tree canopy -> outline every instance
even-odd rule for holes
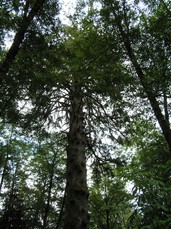
[[[170,180],[171,148],[171,130],[170,125],[171,103],[171,68],[170,64],[171,56],[171,5],[169,1],[143,0],[128,1],[124,0],[110,1],[112,0],[81,1],[77,2],[72,14],[66,16],[67,22],[61,19],[60,13],[64,3],[56,0],[29,0],[3,0],[0,4],[1,23],[0,38],[0,134],[0,221],[2,228],[65,229],[106,229],[171,228]]]

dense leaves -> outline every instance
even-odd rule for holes
[[[171,228],[170,168],[171,162],[171,138],[170,119],[171,107],[170,98],[171,68],[170,64],[171,56],[171,7],[169,1],[129,1],[121,0],[113,1],[107,0],[78,2],[74,13],[68,17],[68,24],[59,20],[59,2],[55,0],[49,1],[3,1],[0,5],[1,22],[0,39],[0,76],[1,80],[0,97],[1,136],[0,141],[0,196],[1,200],[0,209],[0,221],[2,228],[49,228],[81,229],[90,228],[95,229],[130,228],[134,229],[141,228]],[[5,46],[11,41],[11,49]]]

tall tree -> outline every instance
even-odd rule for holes
[[[27,110],[20,110],[18,115],[21,120],[20,122],[26,129],[29,125],[31,129],[52,125],[55,128],[62,128],[63,123],[67,129],[68,135],[67,158],[67,177],[65,219],[65,227],[69,228],[74,225],[75,228],[88,228],[87,200],[88,196],[86,177],[86,150],[92,148],[90,141],[93,135],[95,141],[94,132],[97,137],[100,128],[100,124],[104,123],[104,129],[109,128],[109,122],[114,127],[120,129],[121,124],[113,122],[111,116],[110,112],[105,111],[105,108],[109,107],[119,115],[119,111],[115,111],[115,107],[106,94],[109,92],[113,95],[113,100],[118,97],[118,104],[122,103],[121,91],[124,87],[126,83],[123,76],[128,74],[122,72],[123,78],[118,89],[117,84],[122,67],[113,61],[113,58],[117,59],[116,55],[107,48],[106,43],[106,37],[101,37],[99,33],[92,24],[91,21],[85,20],[84,27],[80,29],[75,23],[72,27],[66,25],[61,33],[60,42],[53,37],[54,33],[50,34],[53,40],[49,40],[49,34],[42,40],[42,34],[31,33],[21,49],[16,64],[17,69],[13,69],[14,73],[22,76],[24,73],[25,79],[23,90],[22,99],[27,98],[32,107]],[[21,57],[25,60],[32,60],[32,68],[25,71],[27,66],[25,61],[21,61]],[[103,50],[99,50],[100,44],[104,45]],[[36,52],[43,49],[41,56]],[[114,69],[113,73],[109,75],[109,70]],[[107,82],[112,82],[110,87]],[[112,60],[110,63],[106,57]],[[113,94],[113,86],[116,90]],[[60,56],[56,54],[57,49]],[[24,49],[28,49],[26,54]],[[96,40],[93,46],[91,44]],[[42,68],[40,72],[40,64]]]
[[[139,6],[140,1],[133,3],[129,3],[125,1],[101,1],[102,5],[102,10],[101,12],[106,21],[104,24],[114,30],[118,31],[118,35],[125,51],[133,67],[133,70],[137,75],[155,115],[156,118],[160,126],[166,141],[171,152],[171,131],[168,116],[168,97],[169,79],[166,72],[169,72],[169,64],[167,60],[170,56],[170,46],[167,41],[170,34],[169,24],[170,22],[170,15],[166,9],[165,5],[161,2],[154,6],[153,1],[146,4],[149,5],[149,11],[146,15],[144,12],[140,13]],[[155,26],[160,22],[163,26],[162,19],[163,15],[168,22],[162,29]],[[161,86],[164,90],[164,94],[161,90]],[[164,29],[166,33],[162,33]],[[162,99],[164,103],[160,103]]]
[[[35,1],[7,1],[3,1],[0,9],[3,15],[1,35],[1,40],[3,39],[7,42],[9,42],[9,38],[14,34],[14,38],[11,46],[8,50],[5,46],[5,42],[1,42],[1,60],[0,71],[1,85],[0,83],[1,91],[1,97],[4,98],[0,101],[1,105],[0,116],[6,121],[7,117],[13,117],[13,122],[17,117],[17,106],[18,100],[21,96],[23,88],[22,87],[23,83],[27,84],[24,77],[20,78],[17,72],[13,73],[13,69],[16,65],[13,63],[17,62],[19,51],[23,45],[26,41],[30,33],[39,34],[39,30],[42,35],[42,39],[44,39],[44,35],[48,33],[54,28],[54,24],[57,25],[59,21],[58,19],[54,19],[54,15],[57,17],[59,10],[58,1],[46,1],[39,0]]]
[[[83,107],[83,102],[82,100],[83,94],[81,90],[80,83],[74,80],[73,79],[73,84],[71,89],[70,98],[71,103],[70,104],[69,130],[68,135],[67,158],[67,169],[66,180],[67,184],[66,203],[66,210],[65,223],[64,228],[68,229],[73,227],[79,229],[88,228],[88,201],[87,203],[88,196],[87,181],[86,160],[85,156],[86,148],[85,129],[83,121],[84,120]]]

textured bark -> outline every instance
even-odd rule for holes
[[[24,14],[23,19],[21,23],[21,25],[18,31],[15,36],[13,43],[8,52],[5,59],[1,65],[0,66],[0,72],[2,75],[7,74],[11,65],[15,59],[16,56],[19,50],[20,46],[21,45],[24,38],[24,36],[27,30],[33,19],[37,14],[39,10],[40,10],[43,5],[45,1],[46,0],[36,0],[34,5],[27,17],[26,13]]]
[[[128,54],[129,58],[133,65],[138,76],[142,86],[143,86],[145,92],[150,103],[156,118],[160,126],[163,133],[165,139],[168,145],[170,151],[171,153],[171,131],[170,126],[168,122],[163,114],[155,95],[153,92],[153,88],[152,87],[147,81],[144,73],[141,67],[138,62],[137,58],[131,44],[129,37],[129,32],[125,32],[123,28],[122,23],[120,18],[115,11],[113,11],[113,15],[115,16],[117,26],[121,35],[122,40],[124,44],[126,50]]]
[[[88,194],[86,176],[86,169],[85,144],[85,140],[83,120],[83,113],[82,96],[81,89],[78,84],[74,84],[71,93],[70,97],[71,101],[70,114],[70,124],[68,136],[67,159],[67,175],[66,204],[66,209],[65,216],[64,229],[72,229],[70,228],[79,229],[88,229],[88,215],[87,210]]]

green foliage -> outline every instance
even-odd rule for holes
[[[14,62],[6,75],[2,80],[0,95],[0,114],[4,122],[16,123],[30,134],[36,133],[37,136],[29,137],[20,133],[20,129],[15,126],[2,126],[0,144],[0,170],[1,176],[0,187],[1,193],[0,220],[2,227],[7,228],[11,225],[18,225],[17,228],[49,228],[63,227],[63,207],[65,184],[65,148],[68,143],[66,133],[70,124],[70,116],[72,105],[73,88],[75,82],[79,88],[82,96],[83,122],[88,157],[102,157],[102,162],[96,163],[93,168],[93,183],[90,189],[89,211],[90,215],[90,228],[94,229],[129,228],[133,229],[142,228],[171,228],[171,198],[170,193],[171,189],[170,176],[171,157],[168,145],[156,123],[165,121],[166,132],[170,134],[170,92],[171,74],[170,70],[171,50],[170,42],[171,38],[171,14],[169,1],[101,1],[97,8],[94,1],[80,3],[77,7],[77,11],[71,18],[71,25],[64,25],[59,22],[58,15],[59,6],[57,0],[47,1],[44,6],[29,26]],[[1,22],[0,39],[0,62],[4,60],[7,53],[4,42],[11,34],[16,32],[20,27],[23,16],[30,11],[34,1],[10,1],[2,0],[0,7]],[[121,160],[124,153],[127,161]],[[142,70],[142,78],[137,77]],[[134,187],[128,193],[129,186]],[[98,165],[103,166],[101,171]],[[48,135],[47,131],[54,133]]]
[[[44,221],[45,212],[47,212],[47,220],[50,225],[56,225],[58,217],[60,213],[60,207],[63,195],[63,191],[65,187],[64,178],[65,169],[64,160],[64,141],[62,140],[65,136],[59,135],[60,143],[56,144],[57,135],[49,136],[39,136],[39,140],[35,137],[31,138],[20,133],[15,127],[10,134],[11,129],[5,125],[3,137],[1,139],[0,151],[2,158],[0,167],[1,173],[1,195],[0,220],[2,228],[28,228],[35,227],[41,228]],[[56,205],[58,202],[58,208]]]
[[[171,187],[170,178],[170,168],[169,170],[170,162],[170,154],[167,147],[165,147],[165,143],[163,138],[160,134],[154,133],[156,134],[151,135],[151,140],[144,142],[143,146],[138,148],[138,153],[132,160],[131,164],[126,169],[125,174],[128,180],[129,181],[133,182],[134,186],[132,190],[133,192],[133,197],[135,205],[135,210],[133,214],[130,218],[131,225],[135,223],[138,227],[143,228],[159,228],[163,227],[170,228],[170,191]]]
[[[128,201],[129,201],[130,198],[128,193],[126,192],[124,188],[124,184],[120,181],[115,179],[111,180],[104,178],[99,185],[94,185],[90,190],[90,198],[89,203],[90,207],[89,209],[91,217],[90,220],[90,228],[94,229],[97,228],[116,228],[120,229],[126,227],[126,223],[131,211],[131,207]]]

